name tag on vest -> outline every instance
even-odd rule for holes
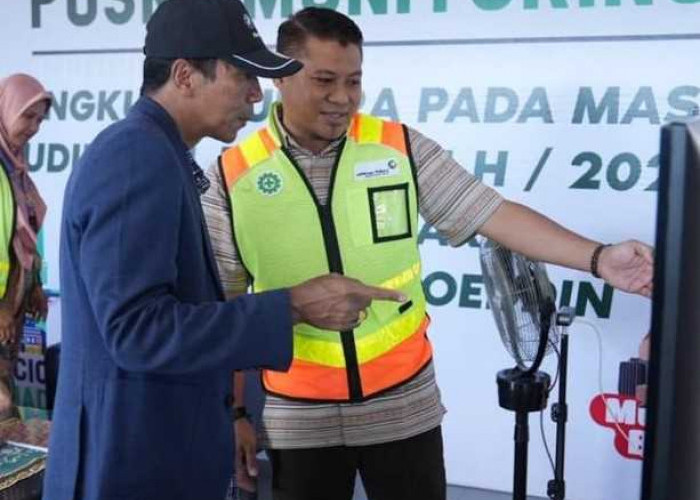
[[[366,162],[356,164],[354,168],[355,180],[366,180],[394,176],[399,174],[398,162],[394,159],[387,159],[383,160]]]

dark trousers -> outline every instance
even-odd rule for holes
[[[408,439],[375,445],[352,447],[345,446],[294,450],[268,450],[272,466],[272,488],[274,500],[351,500],[357,471],[359,473],[369,500],[446,500],[446,488],[441,428],[437,428]]]

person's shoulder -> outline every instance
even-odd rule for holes
[[[415,160],[423,161],[428,157],[440,157],[443,155],[451,156],[437,141],[427,136],[420,131],[410,126],[406,125],[407,136],[411,151]]]
[[[356,114],[354,118],[374,120],[381,122],[389,123],[403,126],[407,125],[397,117],[389,116],[380,116],[376,114],[363,112],[361,111]]]
[[[220,153],[217,157],[217,162],[226,153],[236,149],[246,143],[255,142],[262,132],[270,135],[274,134],[266,124],[262,124],[245,134],[246,135],[237,136],[235,142],[224,145],[221,149]]]
[[[130,115],[124,119],[109,126],[98,134],[88,147],[76,165],[74,172],[74,176],[94,176],[111,177],[115,175],[124,175],[136,173],[141,170],[152,171],[163,169],[171,170],[175,163],[176,153],[166,133],[154,123],[147,119],[135,119]]]
[[[182,176],[176,175],[180,160],[173,146],[164,131],[148,120],[136,120],[130,116],[111,125],[98,134],[75,166],[69,182],[71,192],[79,198],[79,192],[90,198],[97,195],[106,196],[110,193],[124,193],[127,188],[134,189],[138,186],[158,185],[163,189],[174,192],[179,189]]]
[[[165,133],[150,120],[137,118],[130,115],[124,119],[109,126],[99,133],[86,151],[86,155],[99,156],[114,155],[137,150],[141,148],[169,150],[169,142]]]
[[[408,125],[404,125],[406,129],[409,140],[427,140],[432,142],[436,142],[427,136],[417,129],[413,127]]]
[[[414,158],[427,150],[436,150],[442,153],[443,149],[438,143],[415,128],[401,121],[397,118],[389,117],[382,117],[371,114],[361,114],[359,115],[369,117],[372,119],[401,126],[405,132],[409,147],[414,157]]]

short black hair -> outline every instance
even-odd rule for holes
[[[308,36],[312,36],[322,40],[328,40],[335,41],[344,47],[350,44],[356,45],[362,53],[363,35],[357,24],[347,16],[331,9],[315,7],[307,7],[297,12],[279,26],[276,48],[277,52],[290,57],[298,57],[303,49]]]
[[[143,81],[141,89],[141,95],[151,95],[165,85],[169,79],[173,63],[177,59],[171,58],[166,58],[146,57],[143,66]],[[198,71],[203,74],[206,79],[213,81],[216,77],[216,59],[184,59]]]

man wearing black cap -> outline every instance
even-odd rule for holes
[[[292,356],[292,325],[303,322],[323,328],[346,329],[358,324],[362,312],[373,299],[402,300],[401,294],[367,286],[339,276],[322,276],[293,287],[247,296],[225,302],[203,221],[199,196],[209,185],[188,151],[204,136],[231,142],[251,114],[252,104],[262,98],[257,77],[285,77],[301,69],[298,61],[268,52],[239,0],[170,0],[161,4],[147,25],[142,96],[124,120],[107,128],[95,139],[71,174],[66,190],[61,242],[62,356],[44,494],[45,500],[158,500],[222,500],[233,465],[229,376],[232,369],[260,366],[275,370],[287,370]]]

